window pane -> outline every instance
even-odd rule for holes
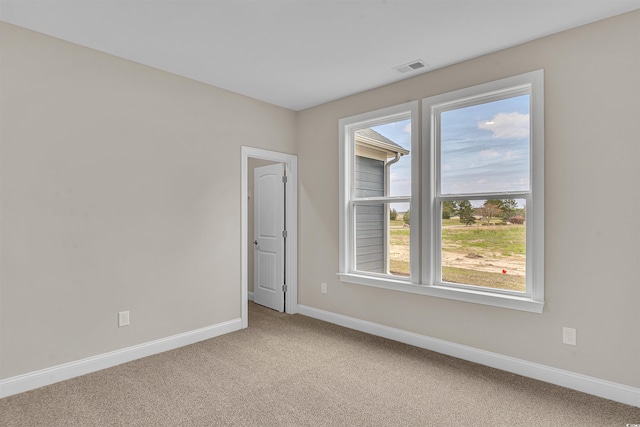
[[[530,95],[527,94],[443,112],[440,115],[440,160],[441,194],[459,194],[492,193],[514,191],[528,191],[530,187],[529,177],[530,173],[530,130],[529,109]]]
[[[389,236],[390,240],[389,253],[389,270],[390,274],[407,277],[411,276],[410,275],[410,212],[407,204],[392,204],[390,210]]]
[[[408,119],[383,125],[357,130],[355,134],[356,151],[356,161],[355,188],[357,198],[385,196],[411,196],[411,121]]]
[[[363,272],[398,275],[396,276],[410,277],[410,250],[409,215],[404,212],[399,212],[388,204],[381,203],[373,205],[359,205],[355,207],[355,270]]]
[[[442,244],[441,248],[442,272],[442,281],[470,285],[515,291],[526,292],[526,231],[525,222],[526,214],[525,199],[496,199],[492,200],[460,200],[453,202],[441,202],[442,222]]]

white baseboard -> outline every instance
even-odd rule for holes
[[[249,291],[248,294],[248,300],[250,301],[254,301],[254,292]]]
[[[152,355],[163,352],[236,331],[241,329],[241,318],[187,332],[91,357],[36,371],[0,380],[0,398],[20,393],[93,372]]]
[[[422,348],[509,372],[561,386],[633,406],[640,407],[640,389],[592,377],[486,351],[406,331],[302,305],[298,305],[298,312],[303,315],[363,332]]]

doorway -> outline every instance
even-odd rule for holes
[[[249,222],[253,217],[249,211],[249,197],[254,195],[249,193],[250,163],[252,158],[272,163],[279,163],[283,165],[287,178],[287,183],[285,192],[286,218],[286,237],[284,245],[284,256],[286,260],[283,281],[286,285],[285,302],[285,312],[290,314],[297,313],[297,163],[297,156],[289,154],[243,146],[241,150],[241,281],[241,319],[243,328],[248,327],[248,308],[249,292],[248,287],[250,271],[254,266],[249,264],[249,251],[254,251],[253,236],[249,236]]]

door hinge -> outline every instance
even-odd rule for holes
[[[282,182],[285,183],[287,183],[287,177],[285,174],[282,178]]]
[[[282,234],[283,238],[287,238],[287,230],[283,230]]]
[[[283,292],[287,292],[287,285],[285,284],[283,284],[282,288]]]

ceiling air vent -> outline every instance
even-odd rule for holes
[[[424,61],[420,60],[416,60],[406,64],[400,66],[394,67],[394,69],[401,73],[405,73],[421,69],[426,67],[427,65]]]

